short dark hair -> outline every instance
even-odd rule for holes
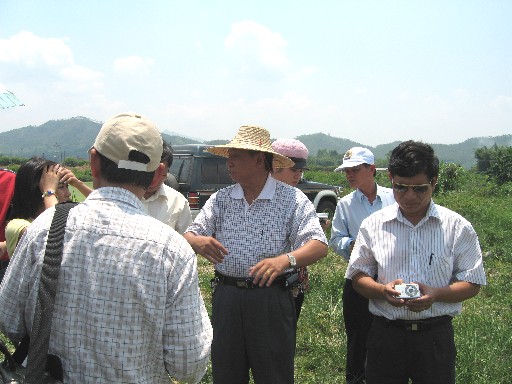
[[[168,167],[172,166],[173,158],[173,150],[170,144],[163,140],[163,150],[160,163],[167,163]]]
[[[43,206],[42,192],[39,185],[43,170],[45,166],[55,165],[55,162],[39,157],[32,157],[25,163],[20,166],[16,174],[14,191],[12,201],[12,209],[10,219],[16,218],[29,220],[35,218],[39,209]]]
[[[394,175],[402,177],[413,177],[416,175],[424,173],[431,180],[439,175],[439,160],[435,154],[433,148],[429,145],[425,143],[411,140],[403,142],[393,149],[389,161],[388,169],[391,175]]]
[[[106,180],[113,183],[126,184],[147,189],[154,177],[155,171],[147,172],[118,168],[117,164],[97,151],[100,161],[101,171],[101,176]],[[148,156],[140,152],[132,150],[129,155],[129,160],[147,164],[150,161]]]

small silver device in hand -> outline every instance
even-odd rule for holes
[[[410,284],[398,284],[394,286],[395,290],[400,292],[400,294],[395,297],[402,299],[412,299],[421,297],[420,289],[419,288],[418,284],[412,283],[408,283]]]

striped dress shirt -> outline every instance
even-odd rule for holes
[[[456,281],[464,281],[482,285],[486,284],[481,251],[477,235],[470,223],[460,215],[444,207],[437,205],[432,201],[424,218],[415,227],[403,216],[397,204],[385,208],[363,221],[347,268],[346,277],[351,278],[361,272],[371,276],[378,275],[378,282],[385,284],[400,277],[405,283],[418,282],[434,287],[444,287]],[[392,307],[386,300],[370,299],[369,309],[374,315],[386,317],[391,320],[397,319],[414,320],[444,315],[455,316],[461,313],[462,303],[452,303],[436,302],[427,310],[418,313],[409,311],[404,307]]]

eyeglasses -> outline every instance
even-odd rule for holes
[[[404,193],[408,191],[411,187],[414,192],[419,194],[427,192],[429,188],[431,185],[431,183],[425,184],[410,185],[406,184],[396,183],[392,180],[392,185],[394,190],[399,193]]]

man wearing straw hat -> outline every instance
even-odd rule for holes
[[[242,126],[233,140],[227,144],[209,148],[211,153],[229,158],[227,164],[231,177],[237,183],[213,194],[184,235],[195,251],[214,264],[215,268],[214,290],[212,300],[212,323],[214,330],[214,338],[212,346],[212,370],[214,383],[231,384],[249,383],[249,369],[256,384],[267,383],[294,383],[295,332],[296,318],[293,300],[289,287],[297,277],[296,268],[314,263],[327,254],[327,241],[313,206],[306,196],[299,190],[276,180],[269,175],[274,167],[286,168],[294,165],[293,161],[271,149],[270,134],[264,127]]]

